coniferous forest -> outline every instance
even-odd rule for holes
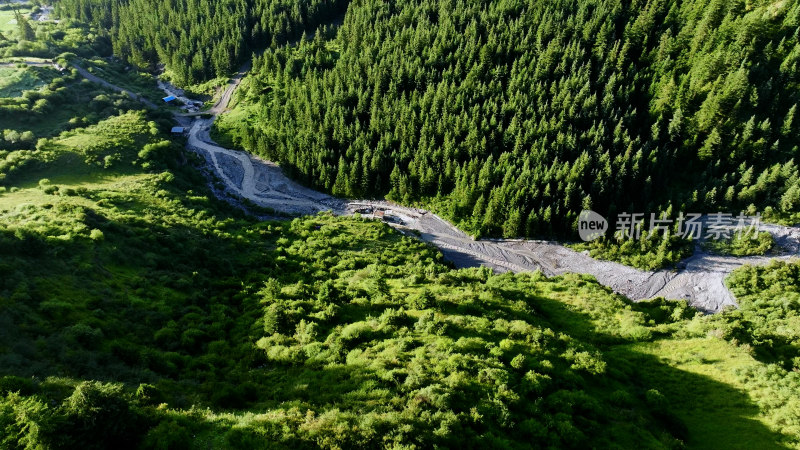
[[[578,212],[587,207],[611,217],[618,212],[747,211],[777,222],[800,223],[799,118],[800,0],[351,0],[57,0],[52,19],[37,20],[46,6],[30,3],[0,6],[0,88],[0,449],[306,449],[529,448],[722,449],[800,448],[800,263],[795,258],[736,268],[724,280],[737,305],[709,315],[680,299],[632,301],[586,274],[496,273],[486,267],[457,268],[416,233],[358,214],[291,217],[226,194],[218,172],[173,129],[183,110],[164,104],[153,74],[165,73],[188,92],[202,92],[252,61],[252,69],[235,91],[232,107],[208,130],[219,142],[270,158],[301,183],[344,197],[377,197],[432,209],[476,236],[562,236],[573,231]],[[671,245],[670,264],[701,248],[684,239],[651,237],[609,249],[597,240],[578,250],[653,270],[661,264],[647,257]],[[754,241],[728,240],[705,244],[710,255],[772,255],[783,242],[764,231]]]
[[[796,1],[589,1],[353,1],[338,34],[318,35],[295,46],[268,51],[254,61],[254,74],[241,99],[252,106],[249,125],[237,123],[230,132],[243,147],[278,161],[301,180],[339,195],[354,197],[387,195],[396,201],[427,204],[477,235],[538,236],[574,230],[576,214],[587,207],[612,217],[621,212],[731,211],[760,210],[777,217],[791,217],[800,207],[797,165],[799,119],[800,3]]]
[[[764,210],[779,217],[795,215],[800,207],[799,175],[794,160],[798,152],[798,80],[800,5],[797,1],[641,1],[412,1],[300,2],[192,2],[62,0],[59,4],[65,15],[95,22],[109,29],[115,53],[142,67],[163,62],[186,84],[230,72],[255,51],[269,49],[254,60],[252,79],[243,95],[253,106],[250,124],[232,132],[245,148],[275,160],[306,183],[346,197],[384,196],[403,202],[427,204],[477,235],[540,236],[572,229],[578,212],[588,207],[611,216],[624,211],[665,212],[672,215],[676,210]],[[347,6],[347,14],[338,32],[325,31],[294,46],[275,46],[316,28]]]
[[[305,0],[301,1],[279,0],[183,0],[179,1],[153,0],[62,0],[56,3],[62,15],[99,26],[110,33],[115,54],[139,66],[153,69],[160,63],[172,71],[177,82],[186,84],[228,74],[250,59],[252,51],[274,43],[281,43],[294,38],[342,13],[347,5],[344,0]]]

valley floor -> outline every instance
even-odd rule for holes
[[[302,186],[286,177],[278,166],[242,151],[227,149],[216,144],[209,136],[209,130],[217,116],[225,111],[246,67],[224,89],[218,101],[206,112],[212,116],[206,119],[190,114],[177,114],[176,119],[190,127],[187,147],[203,156],[211,172],[223,182],[227,193],[281,213],[295,215],[331,211],[339,215],[365,211],[374,217],[384,217],[394,227],[412,232],[425,241],[438,247],[449,260],[459,267],[487,266],[499,271],[525,272],[538,270],[549,276],[571,273],[580,273],[594,275],[600,283],[633,300],[663,297],[670,299],[685,299],[690,305],[707,312],[716,312],[738,304],[724,283],[724,278],[736,268],[746,264],[764,265],[775,259],[785,260],[795,258],[800,254],[800,228],[761,224],[761,229],[771,233],[782,252],[779,256],[734,257],[711,254],[697,247],[694,255],[681,263],[678,270],[645,271],[614,262],[598,260],[556,242],[527,240],[497,239],[475,240],[436,215],[427,211],[376,201],[339,199]],[[152,108],[154,104],[142,97],[94,76],[82,68],[76,67],[80,74],[89,80],[126,94]],[[21,61],[30,65],[47,64],[39,60]]]
[[[224,183],[229,193],[282,213],[294,215],[330,210],[337,214],[350,214],[360,211],[385,218],[393,227],[415,233],[424,241],[436,246],[458,267],[488,266],[498,271],[526,272],[538,270],[548,276],[575,273],[594,275],[600,283],[633,300],[640,300],[658,297],[687,300],[690,305],[707,312],[718,312],[727,307],[736,307],[736,301],[724,283],[724,278],[736,268],[746,264],[764,265],[775,259],[792,259],[800,255],[800,228],[762,224],[760,229],[771,233],[782,253],[773,257],[760,256],[750,257],[720,256],[704,251],[698,245],[694,255],[682,262],[679,270],[644,271],[614,262],[597,260],[583,253],[575,251],[557,242],[545,241],[502,239],[475,240],[433,213],[379,201],[338,199],[302,186],[286,177],[276,164],[253,156],[245,152],[223,148],[211,140],[208,132],[218,114],[224,111],[238,82],[230,83],[212,112],[216,115],[208,119],[196,119],[190,128],[188,147],[204,157],[212,173]]]
[[[198,448],[312,447],[354,447],[391,431],[396,441],[453,444],[469,430],[506,422],[491,415],[511,404],[514,417],[502,433],[531,442],[542,438],[536,421],[571,432],[566,417],[588,417],[599,425],[574,422],[586,432],[585,441],[553,441],[552,446],[585,445],[651,448],[668,442],[652,424],[661,424],[689,448],[776,448],[796,444],[799,433],[793,399],[799,378],[723,329],[728,317],[747,309],[746,296],[741,296],[743,309],[719,315],[697,315],[680,302],[644,302],[634,305],[578,272],[590,274],[612,289],[636,300],[651,297],[688,298],[695,305],[713,312],[735,302],[722,279],[741,264],[789,258],[799,252],[796,228],[766,226],[786,254],[777,258],[732,258],[698,252],[676,272],[649,272],[594,259],[552,241],[476,240],[430,212],[377,201],[343,200],[303,187],[287,178],[276,164],[215,144],[207,134],[213,120],[184,118],[191,126],[188,145],[206,161],[218,195],[294,215],[330,210],[338,215],[380,218],[402,233],[434,245],[457,267],[488,266],[499,272],[542,272],[517,275],[491,275],[489,270],[449,270],[434,249],[398,235],[376,221],[320,215],[280,222],[236,221],[225,214],[243,216],[236,208],[228,208],[201,187],[206,179],[198,175],[175,144],[151,134],[144,113],[128,113],[52,140],[55,159],[20,170],[12,189],[0,196],[0,208],[6,223],[49,236],[41,241],[28,234],[24,245],[38,244],[42,255],[16,249],[12,235],[0,249],[15,258],[4,262],[8,295],[0,299],[2,393],[11,392],[0,408],[0,419],[31,417],[46,437],[67,434],[81,443],[99,439],[96,427],[79,428],[81,415],[106,399],[127,399],[100,407],[106,430],[130,431],[132,444],[143,436],[143,447],[180,444]],[[123,135],[132,128],[127,158],[137,154],[145,135],[154,140],[138,157],[139,162],[100,168],[84,155],[100,137]],[[172,145],[176,176],[153,166],[160,143]],[[129,394],[89,380],[105,380],[124,385]],[[138,413],[151,421],[131,431]],[[52,415],[33,413],[64,402]],[[448,408],[458,412],[457,421],[441,412]],[[214,108],[223,112],[230,92]],[[46,428],[58,413],[67,419]],[[797,327],[776,325],[779,334]]]

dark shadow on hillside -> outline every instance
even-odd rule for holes
[[[687,429],[685,443],[688,448],[719,448],[749,450],[754,449],[782,449],[791,447],[782,443],[784,436],[770,429],[756,419],[760,410],[746,392],[708,377],[675,368],[652,355],[639,353],[623,346],[606,353],[611,367],[622,372],[642,390],[656,389],[667,399],[664,418],[668,423],[677,418]],[[662,411],[655,410],[657,419]]]
[[[476,268],[485,265],[485,262],[467,253],[445,248],[438,248],[444,257],[446,261],[454,265],[454,267],[463,268]]]
[[[710,442],[727,442],[726,448],[736,448],[744,450],[774,448],[791,448],[782,443],[784,436],[770,429],[755,419],[759,413],[759,408],[746,392],[708,377],[675,368],[655,356],[633,351],[625,344],[631,341],[609,332],[598,331],[588,315],[577,312],[561,302],[537,294],[527,299],[552,328],[595,345],[603,351],[608,364],[607,377],[601,384],[612,382],[630,383],[643,393],[651,389],[656,389],[667,398],[663,408],[654,408],[650,413],[673,433],[682,439],[689,448],[709,448],[705,445]],[[731,435],[742,436],[741,444],[729,445]],[[703,361],[712,365],[715,361]],[[710,427],[705,424],[719,424]]]
[[[383,377],[361,365],[346,363],[346,352],[333,364],[280,363],[267,360],[262,350],[240,351],[264,335],[261,306],[242,295],[242,285],[262,283],[270,275],[296,280],[308,266],[302,256],[291,256],[278,265],[262,246],[233,235],[205,233],[189,225],[140,221],[135,217],[119,222],[95,213],[87,215],[87,221],[105,233],[105,240],[117,243],[115,248],[74,245],[70,252],[33,258],[19,268],[32,287],[12,298],[15,303],[0,304],[0,323],[16,323],[16,328],[3,331],[0,347],[14,351],[1,366],[0,373],[39,377],[57,376],[125,382],[131,391],[140,383],[160,383],[171,389],[170,406],[188,409],[194,404],[237,413],[312,409],[317,414],[337,408],[357,415],[389,406],[386,390],[396,389],[404,380]],[[586,377],[585,392],[602,404],[610,403],[613,391],[634,387],[641,398],[648,389],[658,389],[672,405],[683,405],[688,396],[699,405],[710,403],[703,399],[723,398],[739,407],[735,410],[704,411],[707,416],[726,426],[722,433],[746,432],[759,442],[742,442],[750,448],[765,448],[764,442],[778,442],[780,436],[750,418],[759,411],[745,393],[705,377],[678,370],[649,355],[621,352],[605,358],[608,365],[604,373]],[[514,290],[497,289],[505,299],[526,301],[534,313],[517,312],[510,307],[492,302],[490,315],[474,304],[464,307],[447,302],[439,305],[442,312],[538,323],[603,348],[621,339],[596,329],[589,317],[545,296]],[[685,438],[683,426],[660,404],[647,412],[673,435]],[[602,426],[623,425],[639,417],[640,398],[632,407],[619,407],[619,415],[594,419]],[[349,320],[377,315],[393,305],[347,305],[342,311]],[[632,448],[632,436],[604,436],[592,444],[598,447],[617,445]],[[198,425],[219,435],[231,432],[231,422],[207,421]],[[457,412],[466,414],[480,399],[478,390],[460,399]],[[64,301],[83,301],[78,310],[52,302],[42,309],[43,300],[52,300],[56,289]],[[73,275],[81,284],[58,283],[37,277]],[[235,433],[263,441],[262,431],[239,426]],[[497,346],[507,337],[496,332],[480,336]],[[111,263],[141,270],[123,273]],[[693,425],[689,423],[688,445],[693,443]],[[345,351],[364,346],[363,341],[348,345]],[[521,403],[537,402],[537,394],[532,394]],[[645,432],[631,424],[631,433]],[[645,373],[659,375],[650,381]],[[73,264],[76,252],[83,257]],[[157,412],[163,420],[169,413]],[[383,334],[369,337],[383,340]],[[659,380],[679,380],[666,384]]]

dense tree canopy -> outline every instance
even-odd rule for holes
[[[179,1],[153,0],[59,0],[59,13],[65,16],[96,24],[109,30],[115,54],[143,67],[154,67],[160,62],[173,71],[178,83],[190,83],[216,76],[226,75],[250,58],[252,50],[265,47],[274,42],[280,42],[296,37],[306,29],[328,21],[347,5],[344,0],[226,0],[183,0]]]
[[[800,208],[800,180],[794,159],[798,154],[798,79],[800,2],[696,0],[605,1],[585,0],[484,2],[475,0],[393,1],[361,0],[351,4],[336,39],[329,42],[320,34],[295,48],[281,48],[256,59],[244,99],[251,107],[251,124],[230,132],[246,148],[276,160],[305,182],[344,196],[381,196],[407,202],[425,202],[476,233],[535,236],[570,229],[580,209],[588,207],[610,215],[625,211],[740,210],[754,204],[761,208],[769,205],[788,215]]]
[[[213,440],[215,448],[364,448],[477,444],[506,447],[611,445],[668,448],[677,444],[684,426],[663,407],[663,397],[651,386],[637,385],[629,365],[603,357],[608,346],[652,339],[654,321],[663,322],[661,306],[677,319],[694,315],[683,303],[635,306],[588,278],[575,275],[549,280],[540,274],[496,275],[487,269],[452,270],[436,250],[377,221],[321,215],[280,222],[258,222],[213,197],[204,180],[159,129],[164,126],[141,111],[113,114],[98,123],[45,139],[29,155],[33,162],[12,169],[0,192],[0,327],[0,448],[161,448],[167,447],[198,448]],[[568,316],[562,310],[566,303],[591,313]]]
[[[619,448],[716,448],[794,446],[800,445],[798,323],[799,264],[740,269],[728,281],[742,308],[708,317],[677,301],[630,302],[586,276],[569,274],[549,279],[538,273],[497,275],[484,268],[453,270],[436,250],[377,221],[322,215],[265,223],[220,200],[208,186],[219,182],[200,175],[200,159],[185,151],[180,138],[166,136],[173,118],[163,111],[140,111],[140,102],[81,79],[75,72],[60,73],[49,67],[4,67],[0,90],[0,448],[378,448],[382,447]],[[294,79],[333,73],[341,47],[320,36],[290,52],[277,50],[261,61],[260,76],[248,80],[247,112],[282,104]],[[119,65],[78,59],[78,63],[129,87],[145,82]],[[797,182],[785,162],[753,185]],[[511,157],[501,151],[484,175],[492,182]],[[357,189],[360,171],[345,170],[338,189]],[[410,111],[409,125],[439,120]],[[339,156],[346,168],[357,162],[355,149]],[[62,22],[59,31],[79,36],[84,29]],[[359,96],[341,93],[347,108],[357,109]],[[726,242],[730,252],[761,250],[756,248]],[[275,132],[276,123],[267,121],[258,133]],[[413,98],[408,82],[398,100]],[[410,177],[398,163],[394,178]],[[790,205],[794,194],[784,194],[778,202]],[[657,242],[645,240],[641,250],[652,250]],[[631,247],[619,249],[629,259]]]

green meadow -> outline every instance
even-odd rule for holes
[[[83,79],[76,71],[37,67],[0,67],[0,449],[91,449],[522,448],[739,449],[800,448],[800,261],[786,261],[735,270],[726,281],[740,307],[708,316],[679,301],[659,299],[636,303],[610,291],[591,276],[572,274],[548,278],[539,273],[496,274],[486,268],[456,269],[434,248],[379,221],[325,214],[264,222],[214,195],[202,158],[187,150],[183,138],[168,135],[174,121],[168,110],[143,110],[140,103]],[[259,143],[314,143],[313,133],[297,134],[280,127],[313,114],[312,107],[279,113],[285,101],[320,95],[356,126],[350,135],[343,119],[326,121],[335,139],[361,139],[368,114],[360,95],[381,90],[379,85],[322,92],[314,79],[343,82],[323,73],[354,49],[347,40],[331,44],[328,32],[291,48],[277,47],[256,60],[256,75],[245,79],[234,110],[222,118],[216,133],[232,146],[254,138],[248,127],[258,123]],[[0,57],[72,60],[155,101],[159,95],[149,75],[107,58],[114,42],[96,26],[75,20],[36,25],[36,42],[0,41]],[[668,267],[691,253],[691,242],[650,238],[635,244],[603,240],[581,249],[643,268]],[[420,13],[427,31],[446,26],[434,9],[413,8],[401,17],[386,13],[384,4],[365,2],[342,26],[356,40],[362,23],[372,31],[397,27],[404,33],[397,46],[422,43],[408,25]],[[224,76],[201,81],[239,60],[225,61],[224,48],[239,48],[222,20],[200,43],[224,35],[224,46],[215,47],[213,70],[203,66],[203,52],[175,80],[192,81],[189,91],[211,97]],[[747,169],[746,195],[773,195],[789,215],[799,189],[767,193],[766,186],[795,184],[794,164],[773,164],[764,176]],[[312,3],[312,12],[275,6],[266,29],[255,23],[251,38],[263,38],[271,26],[293,27],[307,15],[317,18],[342,5]],[[764,236],[755,241],[723,243],[715,252],[762,255],[775,244]],[[423,71],[391,85],[398,104],[417,101],[415,90],[425,77]],[[497,17],[498,27],[515,5],[475,5],[469,15]],[[782,13],[784,3],[757,4],[748,19],[758,24]],[[504,70],[469,74],[476,84],[488,73],[485,99],[498,94]],[[106,11],[107,2],[62,1],[77,15]],[[469,56],[488,66],[505,50],[483,46]],[[405,146],[424,117],[409,109],[409,128],[396,128]],[[518,214],[504,226],[497,216],[482,224],[514,235]],[[657,3],[629,34],[656,25]],[[675,134],[673,125],[644,128],[660,140]],[[110,22],[138,13],[115,3]],[[497,172],[473,158],[471,174]],[[350,77],[361,77],[358,61],[342,69]],[[463,34],[451,26],[445,32],[478,39],[478,28]],[[154,37],[164,37],[161,21],[150,21]],[[499,208],[498,193],[478,213]],[[386,165],[357,157],[357,168]],[[569,29],[541,20],[543,31]],[[788,118],[779,125],[788,134],[796,125]],[[341,147],[348,159],[358,155],[358,148]],[[196,11],[188,9],[177,18],[188,23]],[[395,103],[373,104],[375,116]],[[0,27],[8,27],[7,10],[0,9]],[[171,70],[184,70],[184,60],[172,60]],[[372,5],[382,24],[369,20]],[[684,8],[706,11],[697,1]],[[357,180],[361,170],[342,171]],[[463,98],[478,97],[464,87]],[[611,88],[604,102],[613,105]]]
[[[18,27],[16,17],[13,9],[12,9],[5,4],[0,9],[0,31],[6,38],[10,38],[13,34],[17,32]],[[25,3],[19,4],[14,2],[14,5],[20,13],[27,16],[31,10],[29,4]]]
[[[528,446],[650,448],[781,448],[800,444],[793,393],[799,382],[784,354],[792,348],[765,347],[762,328],[741,329],[743,313],[751,324],[766,313],[765,304],[745,302],[739,311],[704,317],[681,302],[654,301],[635,304],[611,292],[588,276],[570,275],[548,279],[537,273],[495,275],[485,269],[453,270],[435,249],[400,234],[380,222],[320,215],[278,222],[258,222],[212,196],[191,155],[164,135],[165,125],[140,110],[113,114],[95,124],[59,133],[29,152],[27,164],[6,165],[0,204],[0,299],[0,392],[0,421],[7,448],[27,445],[99,448],[121,442],[132,448],[383,447],[481,445],[520,448]],[[792,275],[800,269],[786,264],[731,278],[741,292],[778,269]],[[779,299],[800,285],[793,281],[770,292]]]

